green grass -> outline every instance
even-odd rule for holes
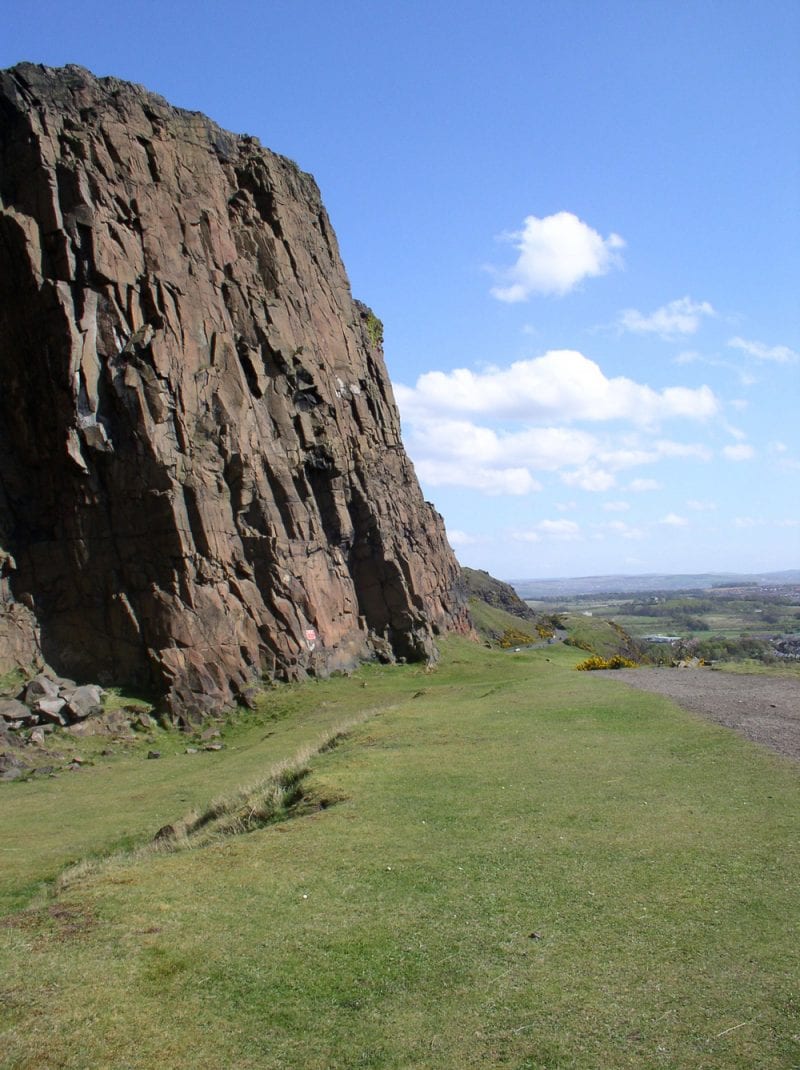
[[[481,637],[492,642],[497,642],[507,633],[514,633],[528,637],[527,641],[532,643],[541,641],[536,632],[536,626],[535,622],[515,615],[497,607],[489,605],[478,598],[471,598],[469,602],[472,619],[476,630]]]
[[[235,728],[226,752],[148,762],[133,757],[54,781],[2,785],[1,804],[20,802],[1,833],[27,849],[4,879],[11,890],[35,882],[87,848],[107,849],[122,826],[139,839],[224,790],[231,793],[344,718],[372,712],[340,746],[309,759],[308,790],[338,803],[204,847],[108,863],[68,886],[57,898],[9,916],[0,931],[0,1005],[4,1007],[0,1062],[3,1067],[236,1068],[416,1068],[509,1067],[515,1070],[608,1070],[662,1067],[672,1070],[783,1070],[800,1064],[797,1023],[798,768],[653,696],[571,669],[583,654],[560,646],[511,656],[452,639],[434,674],[407,667],[361,670],[360,677],[290,689],[291,707],[264,740],[264,725]],[[131,815],[131,793],[136,785],[142,811]],[[61,855],[51,844],[51,825],[60,829]],[[93,807],[78,800],[96,782]]]

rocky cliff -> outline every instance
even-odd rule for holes
[[[352,297],[333,232],[313,178],[251,137],[229,134],[202,115],[177,109],[140,87],[71,67],[56,70],[25,63],[0,74],[0,550],[5,628],[68,676],[157,688],[176,711],[190,718],[243,692],[261,672],[287,679],[349,666],[363,656],[429,658],[436,631],[469,627],[456,565],[439,516],[424,500],[400,439],[398,417],[382,357],[380,322]]]

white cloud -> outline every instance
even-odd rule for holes
[[[458,529],[447,529],[447,537],[451,547],[456,548],[477,544],[482,541],[479,537],[471,535]]]
[[[572,213],[563,211],[541,218],[531,215],[524,220],[523,229],[507,236],[514,244],[519,253],[518,261],[510,268],[500,273],[506,284],[493,287],[490,293],[499,300],[510,303],[527,300],[533,293],[565,295],[585,278],[603,275],[620,262],[619,251],[625,244],[622,238],[612,233],[605,239],[596,231]]]
[[[710,388],[667,387],[660,392],[625,377],[607,378],[597,363],[575,350],[548,351],[541,357],[514,362],[510,366],[477,372],[462,367],[449,372],[433,371],[420,375],[414,388],[396,383],[395,394],[404,418],[413,419],[426,414],[438,420],[445,414],[490,414],[497,418],[513,418],[537,421],[552,419],[598,421],[621,419],[642,425],[669,418],[705,419],[719,410],[719,402]]]
[[[756,341],[747,340],[737,336],[728,341],[727,346],[738,349],[759,360],[785,364],[797,362],[800,357],[797,352],[784,345],[769,346],[763,343]]]
[[[520,531],[511,533],[511,538],[516,541],[536,543],[541,542],[541,535],[535,531],[530,530],[528,531]]]
[[[502,464],[523,466],[541,471],[554,471],[567,465],[585,463],[598,447],[595,436],[573,428],[537,427],[511,432],[478,425],[466,420],[435,419],[425,416],[410,421],[411,429],[407,442],[413,455],[418,449],[426,455],[446,457],[473,465]]]
[[[786,453],[789,449],[785,443],[779,441],[775,441],[770,443],[770,447],[771,451],[780,454]]]
[[[750,516],[742,516],[734,518],[734,526],[743,529],[750,529],[758,527],[771,527],[779,529],[783,529],[800,527],[800,519],[794,518],[785,518],[773,521],[768,521],[761,517],[757,518]]]
[[[616,483],[615,477],[610,473],[591,464],[587,464],[571,472],[562,473],[561,479],[567,486],[575,486],[590,492],[604,492],[614,487]]]
[[[744,461],[752,459],[755,455],[755,451],[751,445],[741,443],[739,444],[725,446],[722,450],[722,455],[727,459],[733,461]]]
[[[683,527],[688,526],[689,521],[686,518],[674,513],[669,513],[659,521],[660,524],[672,527]]]
[[[730,424],[724,423],[724,428],[730,435],[738,441],[744,440],[747,436],[746,432]]]
[[[644,492],[655,491],[661,489],[661,485],[657,480],[650,478],[637,478],[630,482],[627,489],[633,492],[639,493]]]
[[[636,333],[654,333],[666,339],[679,335],[695,334],[703,317],[716,315],[713,308],[709,302],[696,302],[687,296],[672,301],[646,316],[634,308],[622,311],[619,320],[619,326],[624,330]],[[689,361],[697,358],[696,354],[682,354]]]
[[[699,353],[695,351],[682,351],[673,359],[673,363],[680,365],[686,365],[700,361],[702,359]]]
[[[729,403],[730,407],[738,411],[742,411],[746,410],[749,406],[749,401],[746,399],[732,399]]]
[[[555,508],[562,512],[573,511],[577,508],[577,502],[573,501],[563,502],[556,503]]]
[[[625,501],[608,501],[603,504],[603,510],[607,512],[627,512],[630,508],[630,504]]]
[[[541,485],[534,479],[526,468],[519,467],[505,468],[492,468],[426,458],[414,461],[417,473],[422,482],[433,487],[448,485],[466,487],[491,495],[508,495],[521,496],[541,489]]]
[[[686,506],[691,510],[699,512],[716,510],[717,506],[716,502],[693,499],[686,500]]]
[[[673,442],[668,440],[660,440],[654,444],[659,459],[665,457],[672,458],[695,459],[709,462],[712,458],[712,452],[705,446],[698,444]]]
[[[558,541],[575,541],[581,537],[580,528],[576,522],[564,519],[551,520],[545,519],[536,524],[532,529],[512,533],[512,538],[518,541],[531,542],[538,542],[543,538]]]
[[[601,526],[603,529],[618,535],[623,538],[631,540],[643,538],[643,532],[638,528],[632,526],[622,521],[610,521]]]

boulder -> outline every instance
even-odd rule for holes
[[[49,677],[43,674],[37,674],[26,686],[24,690],[24,703],[31,708],[34,709],[40,700],[57,700],[59,696],[59,687],[58,683]]]
[[[81,721],[89,717],[103,715],[103,690],[97,685],[85,685],[63,691],[62,696],[66,701],[66,714],[70,721]]]
[[[0,730],[3,723],[35,724],[38,719],[37,715],[27,706],[23,702],[13,699],[0,699]]]
[[[29,767],[13,752],[2,752],[0,755],[0,780],[11,780],[19,778],[29,771]]]
[[[69,722],[65,712],[66,706],[65,700],[61,698],[38,698],[35,703],[34,710],[42,721],[58,726],[66,726]]]

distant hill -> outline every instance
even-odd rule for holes
[[[568,596],[617,593],[638,593],[646,591],[674,591],[704,589],[720,586],[749,584],[777,586],[800,583],[800,570],[786,570],[777,572],[749,574],[731,573],[616,575],[550,579],[522,579],[510,581],[512,586],[522,599],[549,599]]]

